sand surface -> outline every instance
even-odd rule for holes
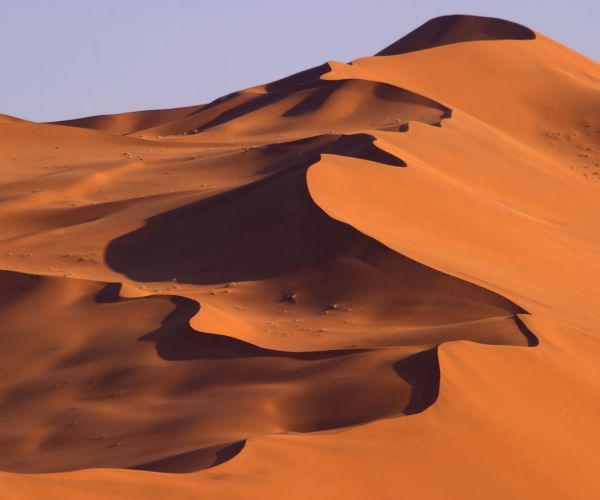
[[[5,499],[142,499],[249,498],[590,499],[600,497],[600,119],[600,66],[529,28],[506,21],[468,16],[436,18],[375,55],[345,63],[332,61],[281,80],[228,95],[205,105],[38,124],[0,115],[0,498]]]

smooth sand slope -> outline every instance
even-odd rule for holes
[[[375,55],[348,64],[332,61],[276,82],[231,94],[206,105],[171,110],[147,111],[40,124],[0,115],[0,498],[56,498],[273,498],[590,499],[600,496],[600,363],[600,66],[526,27],[498,19],[449,16],[432,20]]]

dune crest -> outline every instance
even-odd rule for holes
[[[600,491],[592,479],[598,446],[598,326],[600,183],[600,70],[597,64],[516,23],[471,15],[435,18],[377,54],[348,64],[332,61],[272,83],[236,92],[205,105],[84,118],[45,125],[0,116],[0,132],[7,140],[0,152],[0,416],[0,489],[15,497],[144,498],[151,489],[157,498],[239,498],[276,497],[385,498],[401,489],[406,496],[480,498],[594,498]]]
[[[449,15],[435,18],[430,20],[418,28],[376,54],[378,56],[389,56],[433,48],[444,45],[465,42],[489,40],[527,40],[536,38],[535,32],[526,27],[516,23],[497,18],[466,15]]]

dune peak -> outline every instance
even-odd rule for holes
[[[536,38],[535,32],[526,27],[511,21],[498,18],[456,14],[437,17],[430,20],[397,41],[380,51],[375,55],[382,56],[396,55],[455,43],[486,40],[527,40]]]

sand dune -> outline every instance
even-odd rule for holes
[[[40,124],[0,115],[0,347],[0,491],[3,498],[477,498],[590,499],[600,495],[597,482],[600,402],[598,388],[600,265],[600,70],[596,63],[523,26],[503,20],[470,16],[437,17],[375,55],[346,63],[332,61],[281,80],[224,96],[209,104],[169,110],[135,112]]]

